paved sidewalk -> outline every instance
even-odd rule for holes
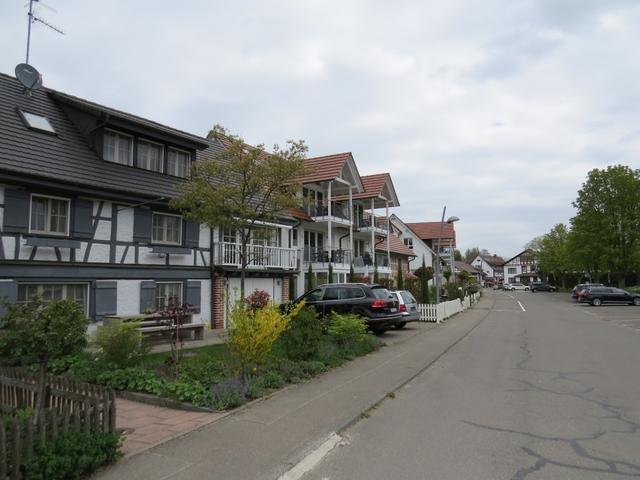
[[[124,430],[123,453],[128,456],[136,453],[168,440],[180,434],[197,428],[212,422],[224,415],[223,413],[192,412],[159,407],[122,399],[116,399],[116,428]]]
[[[440,326],[414,325],[417,333],[399,341],[394,341],[374,354],[359,358],[312,381],[289,387],[264,400],[226,416],[196,430],[126,459],[97,475],[98,479],[145,479],[154,478],[168,480],[224,478],[229,479],[245,479],[276,478],[288,470],[325,441],[335,432],[339,432],[360,418],[362,413],[388,398],[387,394],[399,388],[421,373],[457,343],[486,317],[492,300],[484,298],[473,308],[455,316]]]

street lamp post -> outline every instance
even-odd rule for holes
[[[444,206],[442,214],[439,236],[437,240],[436,257],[436,297],[435,302],[436,304],[440,303],[441,276],[440,273],[441,268],[440,261],[441,263],[440,252],[441,242],[445,220],[444,219],[446,210],[446,206]],[[459,220],[459,218],[454,216],[450,216],[446,221],[446,223],[451,224]],[[453,261],[452,264],[452,274],[454,274],[453,269]],[[449,253],[452,255],[452,252]],[[451,259],[453,258],[451,255]]]

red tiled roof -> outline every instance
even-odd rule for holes
[[[351,194],[353,200],[359,199],[374,198],[381,195],[387,180],[390,180],[390,173],[380,173],[382,174],[377,174],[365,176],[360,176],[364,187],[364,192]],[[348,195],[335,196],[335,200],[338,201],[349,199]]]
[[[288,214],[297,219],[307,221],[313,221],[306,211],[301,208],[292,208],[288,210]]]
[[[350,152],[348,152],[330,155],[305,159],[304,165],[307,172],[301,177],[296,178],[295,181],[299,183],[309,183],[326,181],[330,181],[339,177],[346,162],[352,156]]]
[[[436,240],[440,238],[448,240],[452,238],[455,246],[455,239],[456,241],[455,231],[453,223],[429,222],[421,222],[417,223],[405,223],[405,225],[411,229],[421,240]],[[440,234],[442,228],[442,236]]]
[[[398,237],[394,234],[390,234],[389,238],[390,248],[390,252],[393,253],[406,256],[416,256],[412,249],[410,249],[404,245],[404,242]],[[376,245],[376,251],[382,252],[386,252],[387,248],[386,237],[384,240]]]

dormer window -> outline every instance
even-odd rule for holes
[[[168,148],[167,169],[167,173],[174,176],[185,178],[189,177],[190,171],[191,156],[190,152],[173,148]]]
[[[104,145],[103,152],[104,160],[120,164],[132,166],[133,164],[133,137],[122,133],[106,130],[104,133]]]
[[[138,139],[137,156],[137,166],[144,169],[162,173],[163,169],[163,159],[164,149],[163,145],[143,139]]]

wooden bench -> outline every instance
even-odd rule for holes
[[[169,323],[169,319],[161,316],[156,313],[150,314],[143,314],[135,316],[106,316],[103,324],[108,325],[115,320],[119,320],[123,322],[135,322],[139,323],[138,328],[142,335],[151,340],[170,341],[170,335],[173,329],[172,325]],[[201,340],[204,338],[204,331],[205,325],[201,323],[192,323],[192,316],[190,313],[180,327],[180,336],[182,340],[186,339]]]

